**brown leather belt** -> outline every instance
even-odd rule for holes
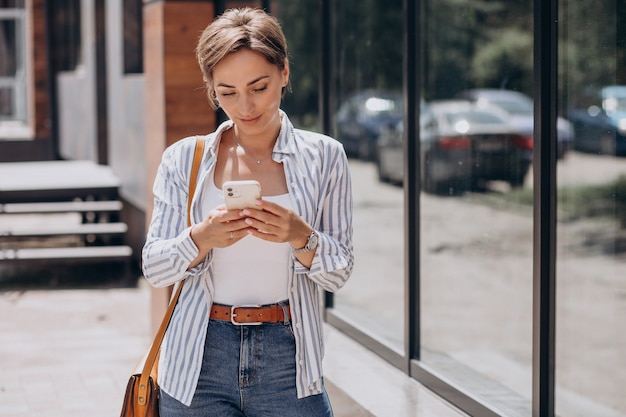
[[[210,319],[228,321],[236,325],[259,325],[265,323],[281,323],[288,324],[291,318],[289,305],[276,304],[267,306],[255,306],[239,305],[229,306],[214,304],[211,308]]]

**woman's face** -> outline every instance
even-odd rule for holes
[[[227,115],[236,125],[240,136],[252,136],[266,133],[270,131],[275,133],[276,129],[280,124],[279,109],[282,97],[282,90],[288,81],[289,71],[287,63],[284,70],[268,62],[264,56],[256,52],[244,48],[227,56],[214,68],[213,75],[214,87],[217,99],[221,107]]]

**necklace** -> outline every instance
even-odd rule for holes
[[[239,142],[238,138],[234,132],[233,133],[233,137],[237,146],[237,147],[242,149],[244,155],[256,161],[256,164],[259,165],[265,160],[271,156],[271,154],[262,158],[256,158],[251,155],[246,149],[246,148],[242,146]]]
[[[256,161],[256,164],[260,165],[261,163],[262,162],[268,158],[270,157],[268,156],[259,159],[252,156],[250,154],[242,145],[237,142],[237,144],[236,142],[237,147],[242,149],[245,156],[247,156]]]

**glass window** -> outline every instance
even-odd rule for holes
[[[533,63],[532,1],[509,0],[485,2],[425,0],[425,12],[421,27],[424,67],[421,142],[422,184],[420,230],[421,361],[436,374],[509,416],[530,416],[532,392],[533,195],[532,190],[533,120],[532,109]],[[529,107],[530,102],[531,113],[515,111]]]
[[[626,416],[626,374],[623,370],[626,365],[626,262],[626,119],[626,56],[624,51],[626,39],[626,6],[623,0],[601,0],[591,3],[579,1],[561,0],[560,5],[560,73],[562,77],[559,90],[560,112],[571,131],[570,151],[557,165],[557,230],[558,234],[556,268],[556,364],[555,414],[569,417],[596,416]]]
[[[273,0],[270,7],[271,13],[279,19],[288,43],[288,50],[290,70],[290,83],[286,94],[283,100],[282,108],[296,127],[316,131],[320,130],[319,110],[318,106],[319,90],[319,42],[320,28],[318,16],[320,12],[318,0],[307,0],[295,1]]]
[[[8,2],[0,2],[0,137],[11,138],[21,136],[28,120],[27,109],[27,60],[26,41],[26,12],[22,1],[10,1]]]
[[[403,172],[401,164],[394,164],[393,176],[379,175],[379,156],[383,135],[395,135],[395,141],[389,140],[389,159],[403,159],[402,139],[403,95],[402,90],[403,0],[354,0],[348,1],[332,2],[333,28],[332,44],[333,82],[333,136],[342,143],[350,159],[353,183],[354,203],[354,236],[355,266],[352,278],[344,288],[335,295],[335,313],[396,352],[404,352],[405,307],[404,302],[404,195],[402,187]]]
[[[349,283],[335,295],[334,312],[343,319],[372,335],[396,351],[403,351],[404,315],[403,295],[404,283],[404,259],[403,191],[401,185],[401,176],[392,184],[378,179],[376,159],[378,135],[402,122],[402,0],[347,0],[333,3],[331,20],[333,49],[322,53],[332,55],[333,66],[331,103],[332,136],[341,142],[349,153],[355,203],[354,220],[355,270]],[[284,99],[282,107],[297,127],[319,131],[320,36],[319,16],[321,12],[319,0],[284,1],[276,0],[271,2],[271,11],[280,21],[288,41],[291,74],[290,89]],[[354,152],[353,140],[361,140],[360,151]]]

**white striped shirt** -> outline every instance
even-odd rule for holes
[[[307,268],[292,255],[289,282],[289,297],[296,347],[296,385],[299,398],[321,393],[323,344],[320,289],[334,293],[346,283],[353,269],[352,223],[352,197],[351,180],[346,156],[341,144],[333,139],[316,133],[295,129],[285,114],[281,112],[282,126],[272,154],[273,161],[283,163],[288,188],[294,211],[319,233],[319,242],[311,267]],[[190,229],[187,225],[186,212],[189,178],[196,138],[188,137],[173,144],[164,152],[153,189],[155,196],[152,218],[143,252],[143,272],[148,281],[155,287],[165,287],[186,279],[185,284],[162,346],[159,368],[159,384],[164,391],[186,405],[191,403],[200,373],[210,307],[213,301],[212,268],[212,252],[197,266],[187,271],[188,266],[197,256],[199,251],[190,236]],[[232,126],[232,121],[226,121],[213,133],[205,136],[206,144],[191,211],[192,224],[200,222],[205,183],[214,169],[217,149],[222,132]]]

